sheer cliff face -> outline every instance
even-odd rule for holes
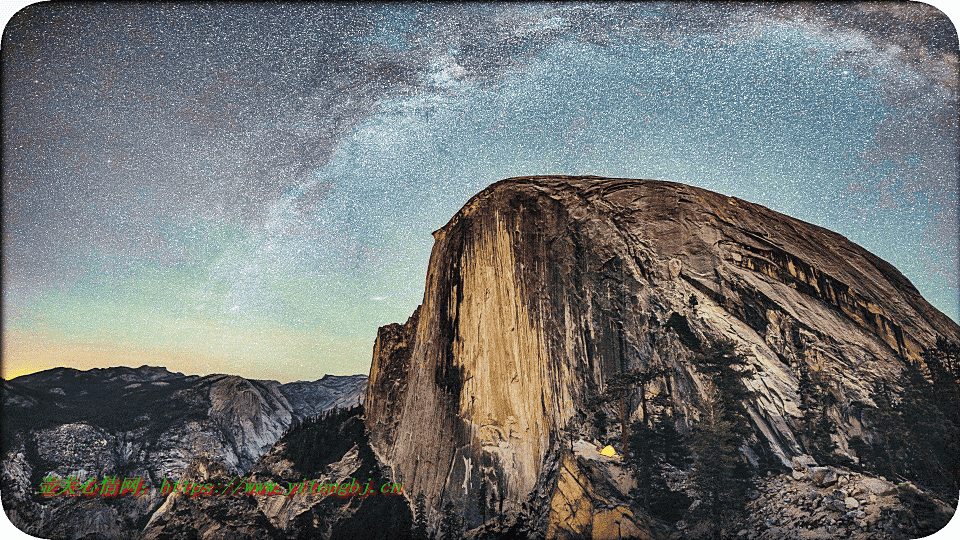
[[[423,492],[434,509],[449,501],[463,508],[469,526],[477,526],[486,512],[477,501],[481,490],[508,514],[525,502],[547,501],[538,515],[551,523],[577,517],[575,510],[558,517],[557,501],[563,486],[579,476],[560,443],[560,430],[583,411],[587,389],[601,387],[618,370],[649,366],[670,368],[664,389],[691,423],[704,386],[694,367],[699,344],[722,337],[732,339],[758,372],[749,384],[760,396],[748,407],[756,427],[756,450],[785,463],[801,452],[795,438],[798,411],[797,368],[800,363],[825,373],[838,404],[830,411],[841,428],[841,447],[862,429],[858,412],[876,378],[891,378],[941,336],[952,342],[960,341],[960,327],[927,303],[899,271],[837,234],[750,203],[689,186],[657,181],[576,177],[535,177],[503,180],[477,195],[435,235],[423,304],[405,325],[384,326],[377,339],[365,402],[373,446],[411,494]]]

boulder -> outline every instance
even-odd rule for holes
[[[838,512],[845,512],[848,510],[844,501],[844,500],[839,499],[831,497],[824,498],[824,505],[829,509]]]
[[[877,496],[886,496],[894,494],[896,491],[896,487],[891,483],[878,478],[864,477],[857,481],[858,492],[859,491],[866,494]]]
[[[808,477],[819,487],[826,487],[835,484],[838,479],[837,471],[831,467],[811,467],[808,472]]]
[[[798,471],[805,471],[809,468],[818,466],[817,462],[816,462],[812,456],[805,454],[801,454],[803,455],[796,456],[792,458],[792,466],[793,470]]]

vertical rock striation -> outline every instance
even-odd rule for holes
[[[495,183],[471,199],[435,236],[422,304],[406,324],[381,327],[375,347],[365,402],[372,446],[412,497],[424,492],[429,507],[438,511],[449,501],[462,511],[468,528],[476,528],[502,510],[507,523],[523,519],[529,528],[555,538],[577,533],[595,537],[658,536],[646,517],[625,507],[625,492],[612,477],[561,442],[561,430],[572,421],[584,421],[587,391],[600,388],[618,371],[648,366],[667,369],[669,375],[649,390],[668,393],[689,427],[705,387],[695,365],[700,344],[728,337],[750,360],[757,374],[747,383],[759,395],[748,407],[756,434],[746,456],[785,464],[802,452],[795,435],[798,423],[797,367],[802,363],[825,374],[837,403],[829,412],[840,427],[839,446],[864,430],[859,413],[876,379],[893,379],[907,362],[921,362],[921,353],[939,338],[960,342],[959,326],[928,304],[898,270],[837,234],[738,199],[684,185],[661,181],[554,176],[514,178]],[[572,506],[565,494],[575,491],[586,501]]]

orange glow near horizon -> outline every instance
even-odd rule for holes
[[[6,330],[3,336],[2,364],[0,368],[0,375],[5,380],[57,367],[67,367],[82,370],[120,366],[139,367],[145,365],[164,367],[173,372],[181,372],[187,375],[203,375],[225,371],[210,368],[217,365],[227,367],[224,362],[194,354],[188,354],[181,351],[170,351],[102,343],[83,343],[71,342],[59,343],[35,333],[16,330]]]

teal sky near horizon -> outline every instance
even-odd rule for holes
[[[733,195],[840,233],[899,268],[933,305],[957,321],[957,32],[938,11],[914,4],[821,6],[646,3],[587,5],[291,5],[33,5],[9,23],[2,52],[8,89],[4,97],[4,378],[57,366],[161,365],[187,373],[227,373],[282,382],[367,372],[377,327],[406,319],[421,301],[432,236],[475,193],[497,180],[517,175],[578,174],[670,180]]]

